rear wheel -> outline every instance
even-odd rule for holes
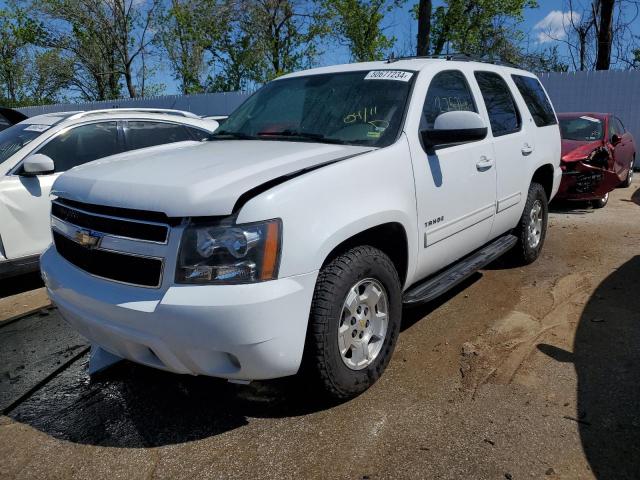
[[[354,397],[369,388],[381,375],[390,361],[399,332],[401,313],[401,288],[399,279],[393,263],[382,251],[369,246],[360,246],[352,249],[336,258],[321,269],[312,302],[305,357],[310,372],[322,389],[332,397],[342,399]]]
[[[545,190],[539,183],[531,183],[529,189],[526,204],[519,223],[514,232],[518,239],[518,243],[513,250],[513,254],[517,262],[524,265],[532,263],[537,259],[539,255],[545,240],[548,218],[548,202]]]
[[[605,207],[608,202],[609,198],[609,194],[608,192],[605,196],[600,199],[594,200],[592,202],[592,206],[597,209]]]
[[[621,187],[626,188],[630,186],[632,182],[633,174],[634,173],[635,157],[634,156],[631,161],[626,179],[622,182]]]

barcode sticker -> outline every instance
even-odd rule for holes
[[[39,132],[41,133],[47,130],[51,127],[50,125],[32,124],[25,128],[24,131],[28,131]]]
[[[378,70],[376,71],[371,71],[365,76],[364,80],[392,80],[408,82],[412,78],[413,74],[412,72],[401,71],[387,70]]]

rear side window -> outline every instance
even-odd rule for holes
[[[477,109],[471,92],[463,72],[451,70],[439,73],[432,80],[428,89],[422,115],[420,127],[421,130],[433,127],[436,117],[442,113],[450,111],[471,111],[477,113]]]
[[[475,72],[475,76],[480,88],[488,113],[492,131],[494,137],[510,134],[520,130],[521,126],[521,118],[512,95],[507,84],[502,77],[495,73],[491,72]]]
[[[618,117],[614,117],[614,121],[619,135],[623,135],[625,133],[625,129],[621,121]]]
[[[82,164],[101,158],[118,153],[120,150],[117,135],[117,122],[103,122],[76,127],[59,135],[46,144],[38,153],[46,155],[53,159],[56,172],[62,172]]]
[[[557,123],[552,106],[549,101],[539,81],[535,78],[517,75],[512,75],[512,78],[523,98],[532,116],[535,123],[538,127],[553,125]]]
[[[127,150],[134,150],[159,145],[194,139],[183,125],[162,122],[142,121],[128,121],[127,126],[125,130]]]

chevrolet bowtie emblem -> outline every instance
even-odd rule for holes
[[[95,233],[88,230],[77,230],[75,236],[76,242],[85,247],[89,248],[93,248],[97,247],[101,239],[101,236]]]

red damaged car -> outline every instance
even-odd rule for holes
[[[601,208],[606,205],[610,191],[619,186],[628,187],[631,182],[636,152],[634,139],[617,117],[608,113],[559,113],[558,117],[562,136],[562,155],[561,166],[563,173],[560,187],[555,199],[592,201],[594,207]]]

